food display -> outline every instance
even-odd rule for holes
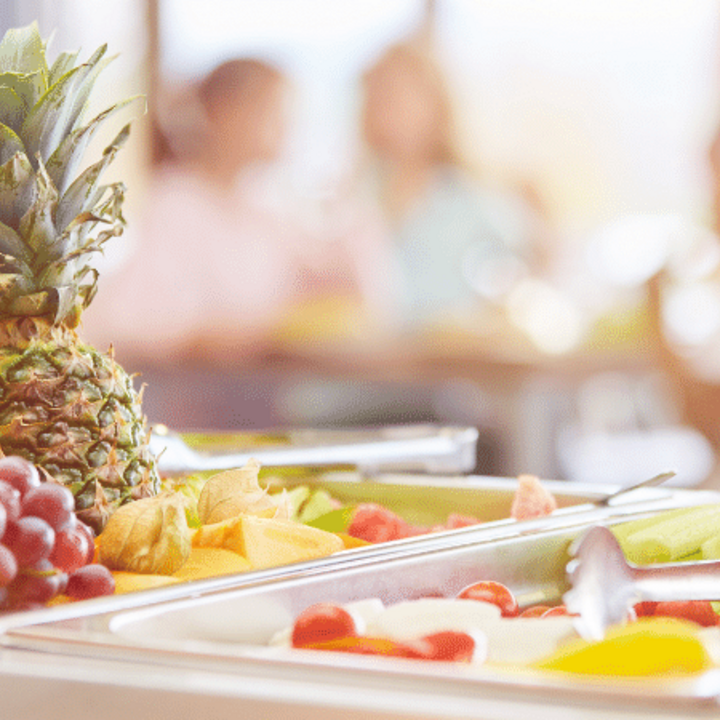
[[[563,603],[569,546],[583,527],[581,516],[533,533],[507,530],[513,523],[552,516],[565,503],[534,475],[523,474],[487,515],[465,501],[477,488],[409,479],[387,482],[285,479],[279,467],[267,472],[255,459],[228,471],[161,477],[149,443],[149,432],[132,379],[112,358],[80,341],[77,330],[98,285],[92,257],[124,229],[122,183],[102,184],[102,176],[129,135],[126,124],[95,161],[85,165],[82,154],[104,122],[132,101],[119,102],[88,121],[81,118],[94,82],[107,62],[104,45],[82,63],[76,53],[61,53],[51,65],[35,24],[7,32],[0,43],[0,133],[2,137],[0,212],[0,614],[5,622],[4,651],[24,637],[44,636],[43,652],[80,652],[108,657],[118,648],[125,663],[153,644],[156,664],[185,662],[195,652],[231,673],[238,658],[263,659],[262,672],[273,673],[273,661],[313,668],[314,663],[350,662],[408,663],[443,678],[470,680],[453,691],[477,694],[471,684],[497,671],[508,685],[530,678],[538,686],[552,678],[629,680],[693,678],[720,666],[720,605],[708,601],[638,602],[628,609],[628,617],[598,641],[583,640]],[[720,503],[678,508],[610,526],[628,559],[636,565],[720,558]],[[343,553],[348,563],[313,563],[311,572],[287,572],[274,582],[257,572],[255,582],[193,586],[185,592],[84,612],[82,600],[122,595],[328,558]],[[25,610],[70,611],[57,622],[72,618],[54,638],[51,619],[34,628]],[[475,527],[494,519],[509,521],[501,534],[482,537]],[[371,562],[357,550],[383,544]],[[432,535],[428,544],[398,542]],[[358,679],[350,665],[348,688]],[[406,665],[396,675],[415,672]]]
[[[376,503],[342,504],[321,487],[312,489],[305,485],[274,491],[259,484],[259,463],[251,460],[242,468],[168,485],[166,491],[156,496],[127,504],[116,511],[97,540],[97,561],[111,570],[119,579],[116,592],[122,593],[185,581],[268,568],[325,557],[348,549],[478,524],[477,518],[452,513],[445,524],[423,527],[410,524],[394,512]],[[536,514],[551,512],[556,506],[554,499],[536,477],[524,476],[519,479],[511,507],[513,512],[520,506],[527,515],[530,506]]]
[[[464,704],[505,694],[511,703],[537,700],[538,691],[552,703],[594,704],[600,697],[619,711],[630,702],[655,700],[683,710],[685,703],[701,704],[712,693],[720,659],[720,629],[713,606],[708,602],[642,603],[629,610],[627,621],[611,628],[600,642],[580,638],[575,618],[561,605],[570,587],[567,572],[571,546],[584,536],[589,524],[582,513],[561,514],[537,531],[513,522],[498,527],[498,535],[476,527],[379,547],[375,554],[348,553],[334,561],[267,575],[255,573],[252,580],[198,584],[190,593],[174,585],[187,573],[216,564],[250,562],[226,546],[246,543],[252,532],[262,528],[266,537],[268,521],[307,527],[294,520],[263,517],[260,508],[275,491],[256,496],[259,514],[217,518],[226,502],[223,478],[199,506],[211,522],[191,529],[189,558],[171,576],[117,569],[112,572],[118,588],[161,588],[145,603],[138,593],[96,603],[72,603],[51,609],[42,622],[25,621],[20,613],[8,620],[5,647],[128,661],[153,658],[153,664],[170,672],[218,670],[229,678],[242,678],[246,670],[282,687],[289,677],[358,706],[371,694],[380,710],[413,697],[415,707],[443,714],[437,698],[451,697]],[[632,536],[663,515],[644,511],[645,503],[629,503],[622,514],[625,523],[610,513],[607,524],[619,535]],[[395,697],[384,699],[379,691],[390,683]],[[173,510],[168,516],[171,527],[184,513]],[[691,517],[700,507],[690,506],[682,510]],[[664,519],[680,517],[680,511],[673,509]],[[244,472],[243,483],[248,483],[255,473]],[[150,553],[148,563],[160,557]]]
[[[321,602],[309,606],[298,614],[291,625],[274,634],[268,643],[274,647],[422,660],[451,661],[515,671],[519,668],[584,675],[643,677],[700,673],[720,664],[720,605],[706,600],[656,602],[642,601],[628,607],[627,621],[611,628],[603,640],[592,641],[579,638],[572,616],[562,603],[521,605],[509,587],[494,580],[476,580],[450,597],[437,594],[386,604],[377,596],[340,604]],[[709,559],[717,546],[720,504],[675,509],[611,527],[629,557],[639,563]]]
[[[305,485],[274,491],[259,485],[259,463],[251,460],[245,467],[167,486],[162,493],[121,505],[113,514],[99,536],[77,516],[71,491],[22,457],[12,456],[0,459],[0,584],[3,591],[3,610],[14,611],[116,593],[122,594],[182,582],[269,568],[324,557],[356,547],[477,524],[478,518],[451,514],[446,524],[429,527],[414,526],[392,511],[374,502],[345,506],[321,488],[311,489]],[[556,507],[553,498],[536,478],[521,477],[511,508],[528,504],[528,497],[536,497],[535,508],[540,513]]]
[[[435,661],[451,661],[515,671],[522,668],[590,675],[639,677],[702,672],[719,663],[720,633],[719,618],[708,601],[644,604],[631,612],[625,625],[612,628],[604,640],[593,642],[582,640],[577,634],[571,617],[564,606],[533,605],[521,610],[510,589],[496,581],[479,581],[463,589],[453,598],[422,598],[385,606],[379,598],[371,598],[342,605],[320,603],[310,606],[298,615],[291,626],[275,634],[269,643],[273,646],[309,650]]]

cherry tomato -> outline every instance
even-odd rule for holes
[[[292,647],[302,647],[315,643],[320,643],[356,635],[357,629],[353,617],[342,607],[328,603],[320,603],[309,607],[298,615],[293,626],[292,641]]]
[[[558,606],[552,607],[545,611],[541,616],[543,618],[558,616],[568,615],[569,614],[566,607],[563,604]]]
[[[642,601],[634,605],[634,609],[637,617],[644,617],[653,616],[655,612],[658,602],[654,601]]]
[[[542,605],[535,605],[537,606],[532,606],[522,611],[519,615],[520,618],[525,618],[540,617],[547,611],[551,609],[550,606]]]
[[[497,605],[500,608],[502,617],[514,617],[518,615],[519,609],[516,599],[510,590],[501,583],[493,581],[481,581],[468,586],[459,592],[458,599],[468,599],[487,602]]]
[[[450,513],[444,526],[449,530],[473,526],[479,524],[480,520],[473,516],[468,516],[455,513]]]
[[[674,601],[670,602],[658,602],[655,609],[654,615],[675,617],[690,620],[704,627],[708,627],[718,625],[718,616],[713,609],[709,601]]]
[[[425,636],[421,640],[430,644],[431,648],[430,654],[428,659],[442,661],[451,661],[468,662],[472,660],[476,645],[475,639],[470,635],[466,633],[457,631],[444,631]]]
[[[418,640],[406,642],[400,642],[385,638],[368,636],[347,636],[321,642],[313,642],[303,646],[304,649],[310,649],[350,653],[354,654],[409,658],[416,659],[431,659],[431,655],[434,649],[430,643],[423,640]]]

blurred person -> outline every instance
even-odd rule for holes
[[[493,299],[502,294],[532,260],[531,255],[537,251],[536,241],[543,224],[534,207],[517,193],[492,191],[484,187],[468,172],[455,148],[455,130],[450,98],[444,77],[430,54],[421,47],[407,43],[390,47],[365,74],[362,131],[369,154],[366,173],[371,198],[377,203],[391,234],[404,285],[406,319],[410,326],[418,326],[453,312],[472,309],[483,296]]]
[[[262,205],[261,169],[279,155],[284,132],[283,99],[287,83],[279,71],[260,61],[240,59],[222,63],[199,84],[196,95],[201,110],[202,126],[194,128],[195,144],[173,146],[180,159],[159,168],[151,179],[142,214],[133,228],[137,245],[123,267],[111,276],[87,317],[88,333],[99,341],[114,342],[123,354],[170,364],[200,357],[232,344],[234,354],[257,352],[267,326],[284,299],[287,284],[282,256],[273,258],[273,250],[281,247],[289,229]]]
[[[119,353],[145,363],[167,365],[190,363],[233,366],[263,358],[301,302],[322,290],[351,294],[376,309],[383,304],[383,289],[369,281],[368,267],[378,262],[371,242],[349,243],[344,236],[329,244],[317,233],[313,238],[296,202],[284,191],[272,170],[278,165],[286,132],[289,83],[280,70],[256,59],[233,59],[220,64],[199,83],[196,94],[202,123],[169,144],[176,159],[156,172],[145,200],[145,210],[136,227],[137,246],[122,268],[108,279],[87,318],[87,333],[96,342],[115,343]]]

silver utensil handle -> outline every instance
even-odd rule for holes
[[[705,561],[707,562],[682,563],[660,566],[632,568],[632,573],[636,589],[643,600],[658,601],[697,600],[720,600],[720,561]]]
[[[676,475],[675,471],[669,470],[656,475],[650,478],[634,484],[620,488],[620,489],[596,501],[595,504],[599,506],[608,506],[612,505],[614,500],[629,493],[641,488],[656,486],[672,478]]]

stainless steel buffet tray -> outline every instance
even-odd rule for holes
[[[226,578],[167,588],[145,592],[142,605],[128,596],[96,600],[1,619],[1,644],[8,651],[26,651],[127,664],[128,669],[143,664],[167,669],[167,673],[195,671],[237,679],[247,697],[257,697],[276,688],[297,688],[297,702],[319,704],[313,717],[331,718],[350,708],[381,713],[400,707],[412,716],[450,717],[449,707],[462,708],[461,717],[497,717],[488,713],[494,702],[517,708],[514,717],[524,717],[522,707],[574,707],[578,712],[602,709],[614,717],[717,717],[720,692],[720,671],[712,670],[692,679],[646,678],[639,680],[565,677],[522,670],[515,671],[297,651],[266,646],[271,635],[283,628],[305,607],[319,601],[346,602],[377,596],[387,604],[428,595],[451,596],[467,584],[482,579],[494,579],[509,585],[524,605],[558,600],[567,587],[565,572],[569,544],[591,523],[613,524],[663,508],[720,501],[718,494],[676,490],[663,499],[624,503],[616,507],[569,508],[550,518],[520,523],[499,523],[389,544],[382,553],[348,551],[321,562],[299,564],[279,570],[246,573],[239,582]]]
[[[367,474],[392,471],[438,473],[467,473],[475,469],[478,431],[475,427],[456,427],[427,424],[351,429],[300,429],[235,433],[173,432],[164,426],[155,426],[151,438],[151,447],[157,455],[160,471],[166,475],[211,470],[219,470],[241,466],[251,457],[255,458],[265,467],[352,465]]]
[[[382,474],[369,479],[355,471],[336,471],[325,473],[305,473],[266,477],[275,488],[306,485],[311,489],[324,489],[344,504],[377,503],[397,513],[413,524],[430,526],[445,522],[451,512],[475,516],[482,523],[474,526],[359,547],[312,561],[173,585],[45,609],[34,610],[0,616],[0,632],[6,627],[77,615],[86,606],[91,613],[131,608],[247,584],[254,584],[281,577],[303,575],[317,568],[331,568],[364,558],[370,559],[416,552],[416,545],[427,549],[465,543],[467,535],[489,541],[600,520],[630,516],[701,503],[720,502],[720,493],[659,487],[641,488],[618,498],[609,507],[598,503],[618,489],[616,485],[588,484],[543,479],[543,485],[556,497],[558,508],[552,515],[534,520],[517,521],[510,518],[510,509],[518,484],[517,479],[485,476],[433,476],[406,474]]]

